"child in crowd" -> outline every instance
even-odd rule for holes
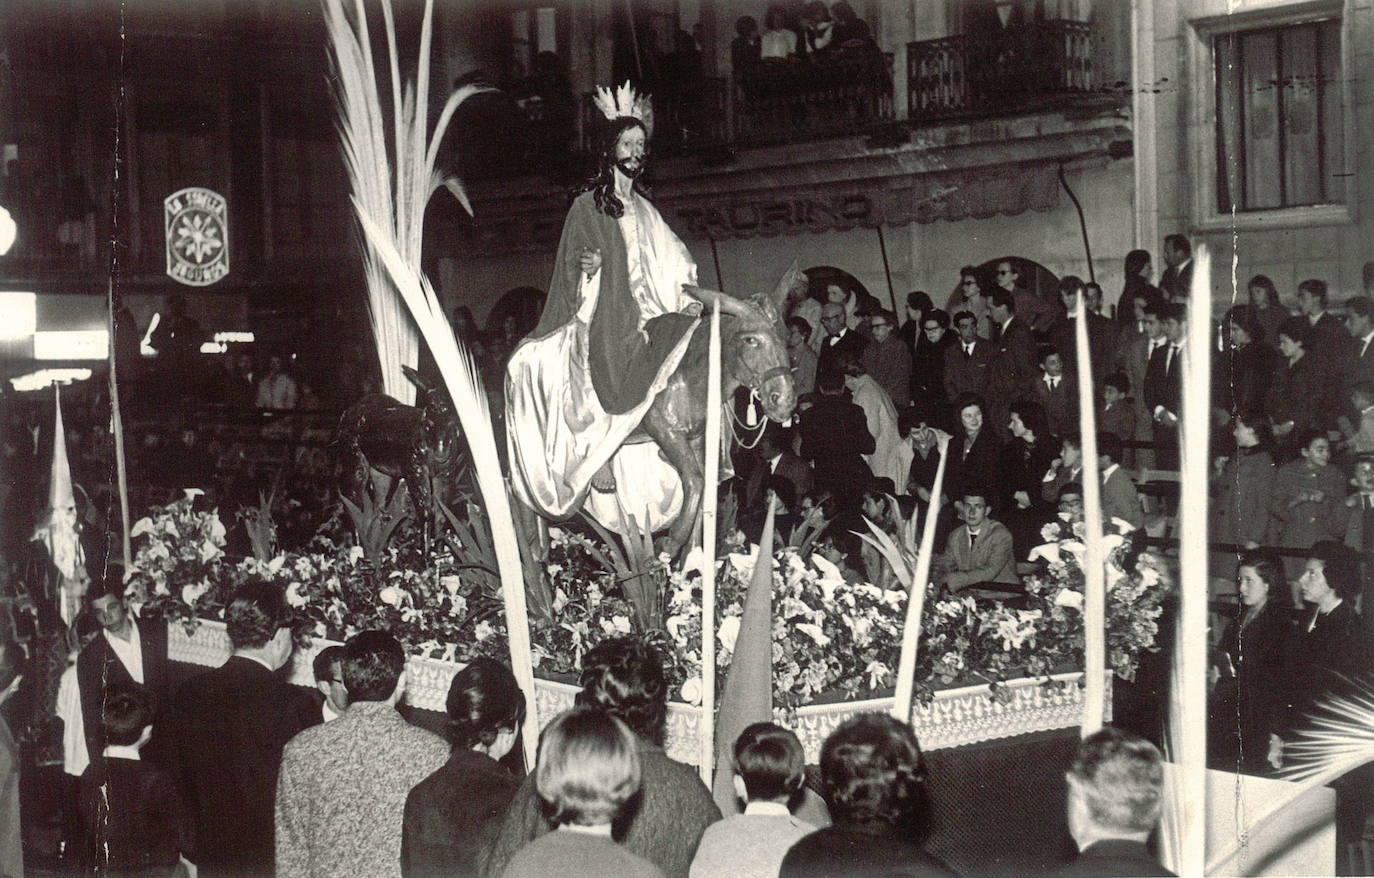
[[[106,745],[103,754],[92,754],[93,760],[82,776],[80,791],[81,810],[92,842],[99,874],[137,875],[141,878],[166,878],[181,874],[181,854],[190,848],[190,821],[171,776],[158,766],[142,760],[139,753],[151,738],[153,709],[152,697],[141,685],[133,684],[112,689],[105,698],[101,726]]]
[[[789,807],[799,799],[805,777],[804,753],[796,734],[773,723],[763,722],[748,726],[734,744],[734,786],[738,797],[746,803],[743,814],[729,817],[708,827],[701,841],[691,867],[690,878],[770,878],[777,875],[783,858],[792,845],[817,828],[793,816]]]
[[[1132,440],[1135,436],[1136,424],[1134,403],[1130,396],[1130,380],[1124,372],[1117,372],[1108,376],[1103,383],[1103,403],[1097,415],[1097,431],[1111,433],[1124,440]],[[1132,450],[1125,450],[1119,463],[1128,468],[1134,467],[1135,458]]]
[[[1345,538],[1344,529],[1334,526],[1344,508],[1347,480],[1338,468],[1332,465],[1330,443],[1326,435],[1318,430],[1309,430],[1299,437],[1300,457],[1281,466],[1277,473],[1272,500],[1271,541],[1273,545],[1289,548],[1307,548],[1320,540]],[[1297,579],[1303,572],[1304,558],[1285,558],[1286,573],[1290,579]]]
[[[604,711],[577,707],[556,717],[542,733],[535,776],[537,792],[557,830],[535,839],[517,851],[501,874],[506,878],[543,878],[551,875],[591,878],[663,878],[663,872],[650,862],[622,848],[612,839],[612,827],[641,789],[641,767],[636,736],[624,723]]]

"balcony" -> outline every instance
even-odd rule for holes
[[[1074,21],[1050,21],[1006,32],[994,39],[960,35],[908,44],[908,116],[913,123],[953,118],[1001,114],[1049,106],[1094,92],[1091,25]]]
[[[826,137],[859,134],[895,120],[892,81],[893,55],[874,52],[829,58],[821,63],[783,62],[762,64],[729,77],[706,78],[688,88],[679,88],[654,94],[654,152],[661,155],[699,153],[730,146],[749,147],[809,141]],[[588,150],[598,114],[588,94],[582,103],[581,147]]]

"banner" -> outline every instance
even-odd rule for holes
[[[168,196],[164,201],[167,264],[166,273],[175,280],[188,286],[209,286],[227,276],[230,271],[227,208],[227,202],[224,197],[208,189],[197,187],[188,187]]]

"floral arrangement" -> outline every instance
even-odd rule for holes
[[[360,548],[319,536],[306,551],[232,561],[224,553],[225,533],[214,510],[195,509],[196,491],[137,523],[138,548],[130,595],[147,612],[193,627],[197,618],[219,618],[234,587],[252,576],[280,583],[289,601],[307,621],[307,633],[340,641],[365,628],[387,628],[413,653],[455,662],[483,654],[502,659],[507,649],[499,592],[451,552],[423,553],[401,539],[380,558],[369,562]],[[1026,598],[1005,604],[966,596],[926,602],[917,671],[916,698],[927,704],[939,688],[984,682],[998,700],[1005,680],[1082,667],[1083,542],[1069,521],[1046,526],[1047,543],[1031,553],[1042,569],[1026,579]],[[783,546],[773,555],[773,673],[776,704],[791,709],[825,699],[853,699],[882,694],[895,684],[907,592],[847,580],[823,555]],[[553,528],[541,571],[555,610],[550,620],[532,619],[533,663],[543,676],[576,676],[585,652],[609,636],[639,636],[660,649],[677,700],[699,703],[701,684],[700,552],[677,570],[663,554],[635,574],[663,582],[661,626],[642,625],[621,571],[607,563],[606,547],[585,534]],[[1172,583],[1166,567],[1123,522],[1113,522],[1107,535],[1107,643],[1111,668],[1124,679],[1133,678],[1141,651],[1154,650],[1158,619]],[[759,552],[737,536],[732,550],[717,560],[717,668],[720,686],[732,658],[745,596]]]

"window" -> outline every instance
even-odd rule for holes
[[[523,74],[534,73],[536,60],[540,52],[557,52],[557,9],[551,6],[518,9],[511,14],[511,47],[513,60]]]
[[[1336,203],[1343,199],[1338,181],[1343,172],[1340,20],[1325,20],[1221,34],[1213,38],[1216,96],[1217,207],[1220,212],[1258,211]]]
[[[1351,22],[1343,16],[1343,0],[1296,0],[1288,3],[1266,4],[1227,14],[1191,19],[1183,32],[1188,74],[1189,109],[1186,130],[1186,159],[1194,227],[1205,232],[1342,225],[1355,222],[1357,210],[1354,100],[1357,78],[1353,71]]]

